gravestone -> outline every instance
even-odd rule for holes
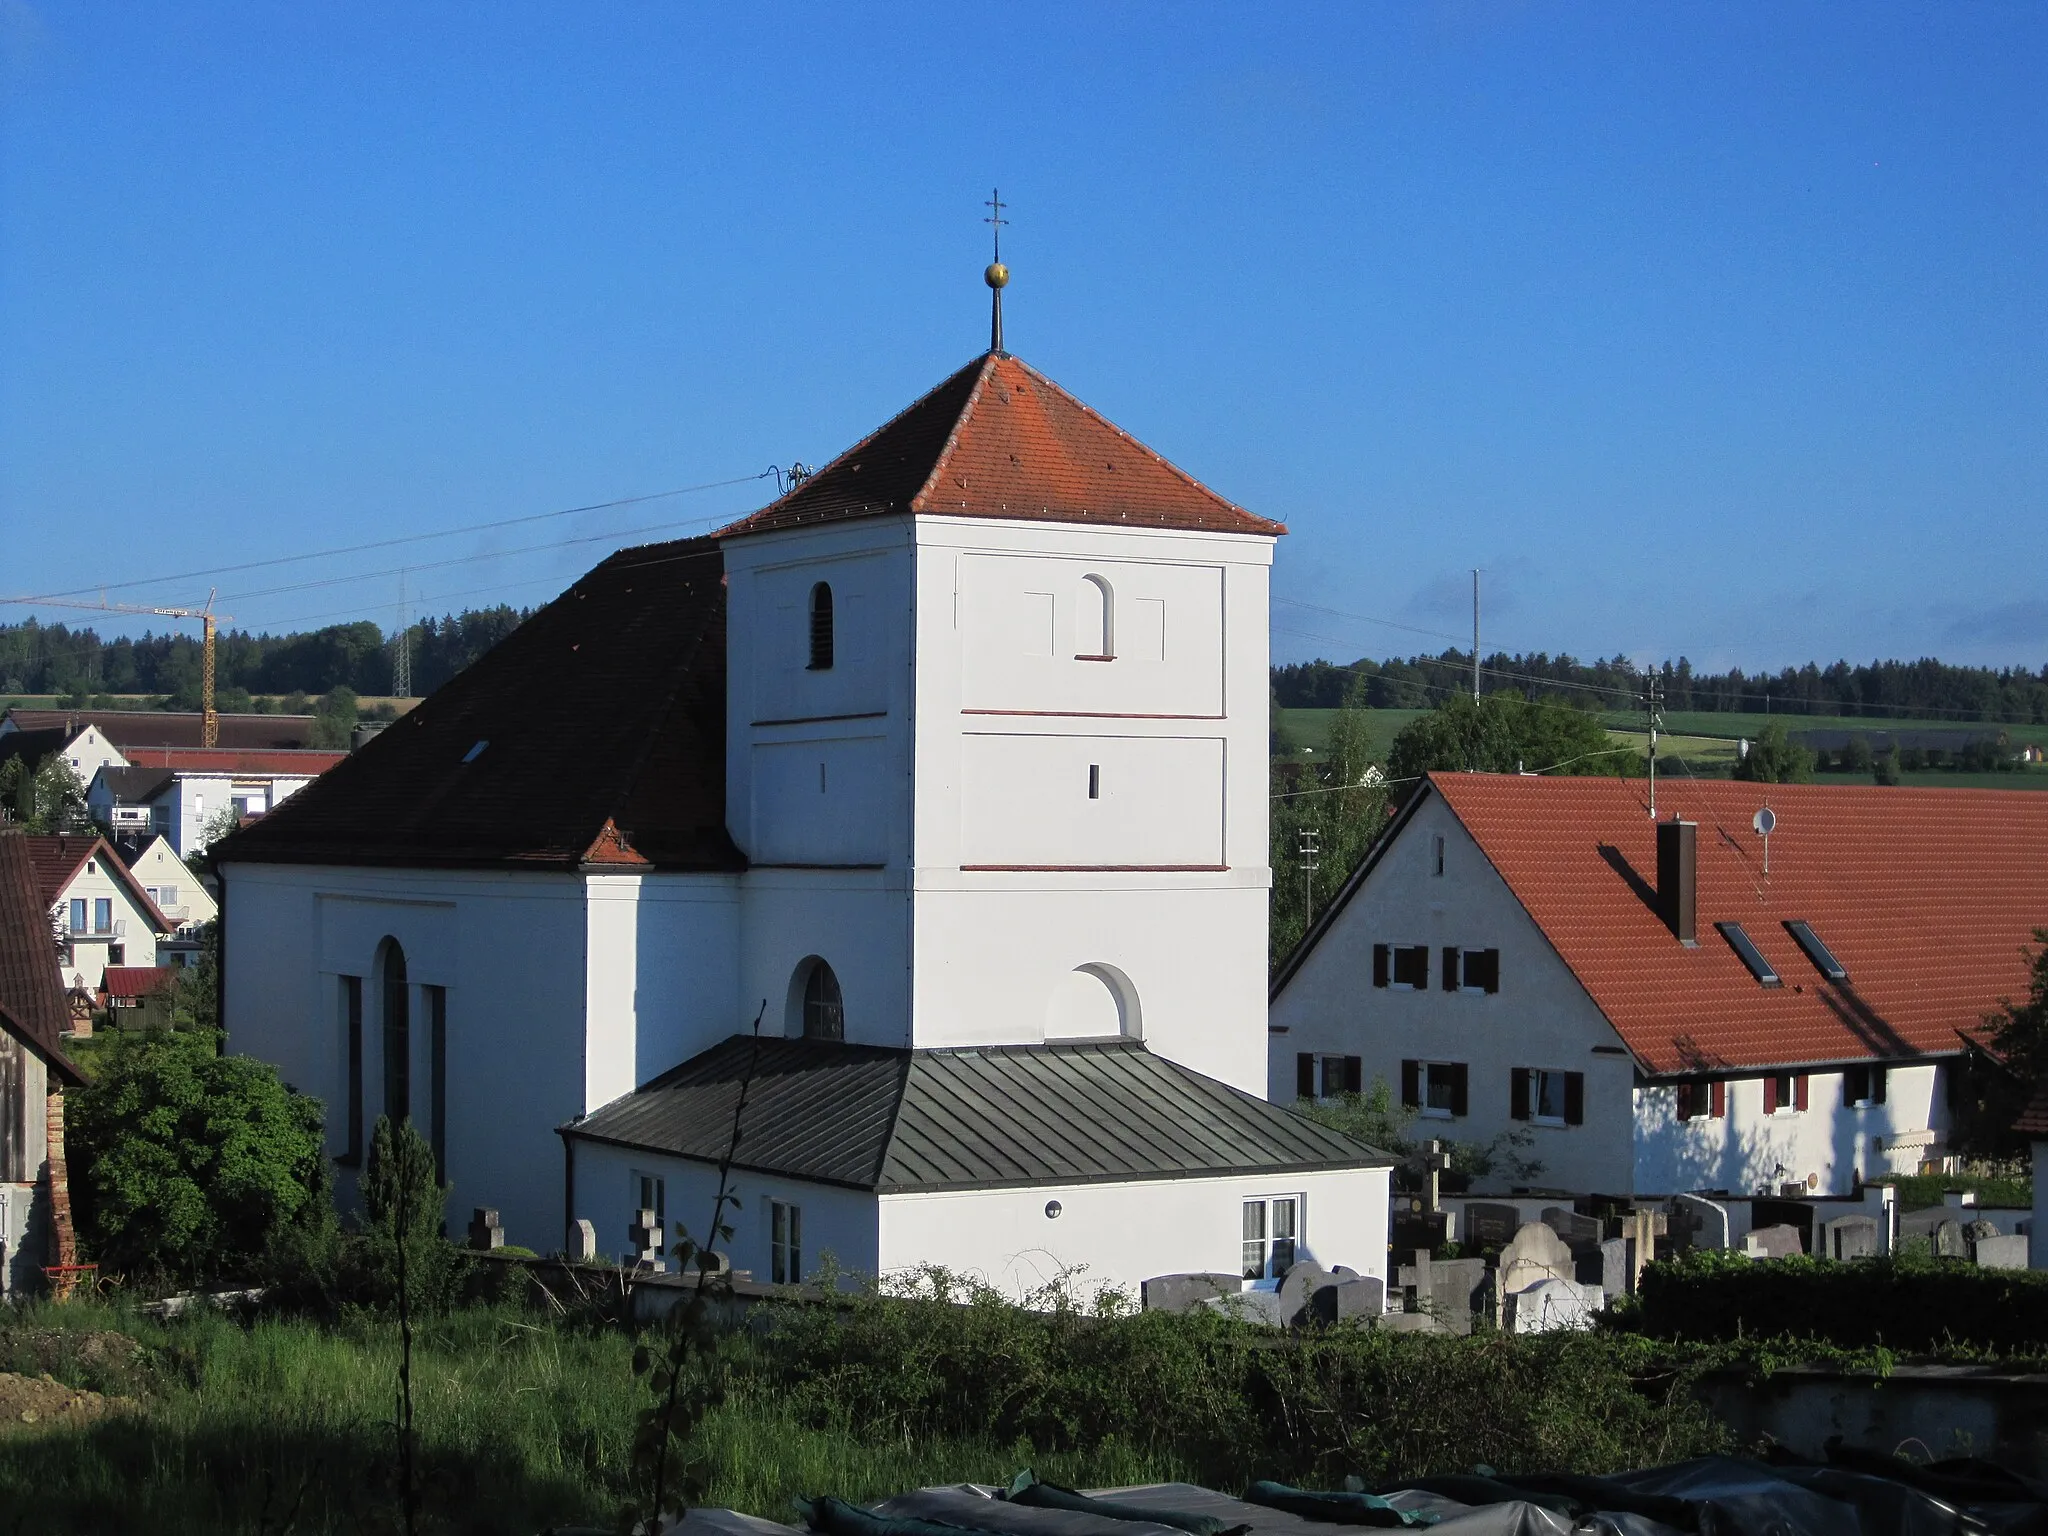
[[[594,1224],[586,1219],[578,1219],[572,1226],[572,1258],[583,1263],[596,1262],[598,1255],[598,1244]]]
[[[1281,1313],[1284,1319],[1291,1324],[1307,1320],[1312,1297],[1318,1289],[1334,1283],[1328,1272],[1313,1260],[1300,1260],[1290,1266],[1281,1281],[1278,1293]]]
[[[1518,1333],[1535,1333],[1567,1328],[1589,1327],[1604,1304],[1603,1288],[1557,1278],[1545,1278],[1512,1293],[1508,1299],[1507,1331]]]
[[[1999,1227],[1992,1221],[1982,1218],[1975,1218],[1964,1225],[1964,1238],[1973,1248],[1977,1243],[1985,1239],[1998,1237],[2003,1235]]]
[[[1503,1248],[1513,1240],[1523,1221],[1516,1207],[1487,1202],[1468,1202],[1464,1208],[1463,1230],[1461,1240],[1464,1246],[1480,1248]]]
[[[1603,1238],[1602,1224],[1598,1220],[1561,1207],[1548,1207],[1541,1213],[1541,1220],[1558,1234],[1576,1256],[1597,1249]]]
[[[1549,1278],[1575,1281],[1576,1262],[1570,1248],[1550,1226],[1540,1222],[1525,1223],[1509,1245],[1500,1252],[1498,1273],[1499,1296],[1504,1299],[1515,1292]]]
[[[1602,1276],[1602,1289],[1609,1297],[1632,1293],[1635,1287],[1635,1240],[1629,1236],[1604,1240],[1601,1246]]]
[[[1670,1226],[1673,1236],[1689,1248],[1712,1251],[1726,1251],[1731,1245],[1729,1213],[1726,1207],[1705,1197],[1683,1194],[1672,1197]]]
[[[1217,1312],[1235,1320],[1274,1327],[1284,1327],[1286,1321],[1281,1309],[1279,1295],[1273,1291],[1241,1291],[1233,1294],[1207,1297],[1196,1304],[1200,1307]]]
[[[1141,1282],[1141,1297],[1144,1310],[1177,1313],[1190,1311],[1207,1298],[1237,1294],[1241,1288],[1241,1280],[1237,1275],[1217,1273],[1183,1273],[1155,1277]]]
[[[1959,1258],[1969,1258],[1968,1242],[1962,1224],[1952,1219],[1944,1219],[1937,1224],[1930,1235],[1933,1252],[1936,1257]]]
[[[666,1261],[659,1255],[665,1240],[665,1231],[652,1209],[642,1208],[635,1213],[635,1220],[628,1226],[628,1236],[634,1261],[638,1265],[661,1272],[666,1270]]]
[[[2012,1236],[2000,1235],[1978,1239],[1974,1249],[1974,1260],[1979,1267],[2001,1269],[2027,1269],[2029,1238],[2023,1235]]]
[[[1387,1331],[1403,1333],[1444,1333],[1449,1331],[1436,1316],[1426,1312],[1407,1313],[1403,1312],[1391,1312],[1379,1319],[1377,1326]]]
[[[504,1247],[504,1231],[496,1208],[475,1208],[467,1233],[470,1249],[488,1252]]]
[[[1825,1251],[1827,1256],[1839,1260],[1850,1260],[1873,1257],[1878,1253],[1878,1225],[1875,1219],[1867,1216],[1848,1216],[1828,1222],[1825,1227]]]
[[[1390,1247],[1396,1252],[1406,1252],[1421,1248],[1434,1250],[1443,1246],[1448,1239],[1449,1221],[1447,1211],[1422,1209],[1418,1201],[1398,1206],[1392,1211]]]
[[[1328,1325],[1356,1318],[1377,1319],[1385,1313],[1385,1285],[1376,1277],[1355,1276],[1325,1286],[1315,1291],[1311,1299],[1312,1321]]]
[[[1774,1225],[1751,1231],[1746,1240],[1745,1251],[1751,1258],[1774,1259],[1799,1256],[1805,1251],[1799,1228],[1788,1225]]]
[[[1404,1292],[1413,1292],[1418,1308],[1435,1316],[1444,1331],[1461,1335],[1471,1332],[1473,1313],[1484,1306],[1484,1289],[1488,1272],[1483,1258],[1431,1261],[1426,1253],[1417,1252],[1415,1264],[1398,1268],[1397,1282]]]

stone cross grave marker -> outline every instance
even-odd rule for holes
[[[636,1212],[635,1220],[628,1228],[628,1237],[637,1263],[660,1271],[666,1269],[666,1264],[659,1254],[665,1240],[665,1231],[651,1208],[642,1208]]]

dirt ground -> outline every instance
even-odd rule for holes
[[[110,1413],[134,1408],[132,1400],[66,1387],[48,1375],[30,1376],[0,1371],[0,1436],[36,1425],[78,1425]]]

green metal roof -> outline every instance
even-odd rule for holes
[[[757,1172],[886,1192],[1192,1177],[1387,1166],[1390,1156],[1300,1116],[1124,1041],[910,1051],[821,1041],[735,1036],[560,1131],[564,1135],[716,1163],[727,1149],[745,1083],[734,1166]]]

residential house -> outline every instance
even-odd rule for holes
[[[158,959],[161,964],[197,965],[205,927],[218,917],[218,903],[201,878],[175,853],[166,837],[148,832],[140,838],[113,837],[110,843],[163,916],[175,925],[175,934],[158,942]]]
[[[67,1024],[65,1001],[54,962],[55,945],[28,837],[16,829],[0,829],[0,1297],[39,1289],[44,1268],[74,1261],[63,1155],[62,1087],[79,1082],[77,1071],[64,1054],[59,1040]]]
[[[1543,1170],[1531,1182],[1568,1191],[1650,1196],[1690,1191],[1842,1194],[1879,1175],[1909,1173],[1942,1156],[1948,1126],[1947,1079],[1983,1015],[2026,988],[2031,930],[2045,920],[2038,873],[2048,862],[2048,796],[2022,792],[1683,780],[1660,783],[1653,822],[1642,780],[1449,773],[1429,777],[1274,979],[1270,1024],[1270,1089],[1276,1098],[1327,1094],[1381,1078],[1434,1134],[1470,1144],[1525,1130]]]
[[[241,820],[264,815],[340,761],[345,753],[310,750],[134,747],[130,766],[101,769],[88,786],[87,808],[94,821],[119,835],[154,833],[168,840],[175,856],[188,857],[206,847],[208,825],[229,809]]]
[[[164,916],[107,842],[98,836],[65,834],[29,837],[27,844],[50,925],[61,940],[61,974],[70,985],[97,993],[107,966],[156,966],[159,942],[173,934],[176,926]]]
[[[514,1240],[552,1248],[587,1220],[605,1254],[660,1252],[640,1213],[703,1238],[742,1083],[733,1262],[771,1280],[808,1277],[823,1251],[870,1273],[935,1262],[1018,1289],[1074,1264],[1121,1285],[1175,1270],[1238,1271],[1266,1285],[1299,1254],[1385,1276],[1388,1165],[1384,1156],[1265,1101],[1267,590],[1277,524],[1243,512],[999,349],[979,358],[773,505],[716,536],[620,551],[298,797],[221,845],[228,1038],[330,1105],[329,1146],[349,1179],[377,1114],[410,1115],[433,1140],[461,1204],[496,1206]]]
[[[69,727],[61,725],[23,728],[13,723],[11,711],[0,719],[0,763],[19,758],[25,761],[30,771],[36,771],[51,755],[61,755],[83,786],[90,783],[100,768],[125,766],[127,759],[91,722],[81,722]]]

